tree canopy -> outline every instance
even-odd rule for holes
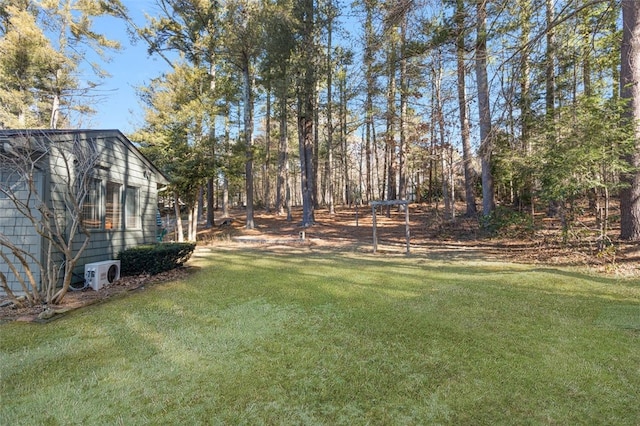
[[[281,215],[290,203],[304,205],[303,226],[313,225],[313,209],[324,204],[365,202],[378,199],[443,200],[453,218],[453,200],[465,199],[467,216],[477,215],[476,199],[482,201],[481,217],[490,218],[497,205],[509,205],[532,214],[541,209],[558,216],[567,227],[585,199],[596,214],[614,197],[621,196],[621,238],[640,240],[640,196],[638,113],[639,2],[631,0],[364,0],[349,4],[334,0],[292,2],[287,0],[157,0],[156,15],[131,29],[148,44],[150,54],[159,54],[172,65],[172,71],[159,76],[140,92],[147,108],[146,123],[137,136],[174,178],[175,190],[195,211],[203,205],[201,194],[206,187],[209,210],[221,199],[225,209],[232,191],[247,209],[247,227],[253,227],[253,207],[274,205]],[[72,50],[81,42],[99,49],[117,47],[91,30],[91,17],[106,13],[126,18],[126,9],[116,2],[67,1],[55,8],[52,2],[6,1],[0,9],[0,78],[1,118],[5,126],[55,124],[57,105],[65,105],[65,92],[83,89],[74,74]]]

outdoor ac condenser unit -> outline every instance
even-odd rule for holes
[[[120,260],[108,260],[106,261],[91,263],[85,265],[85,284],[95,290],[98,290],[104,286],[112,283],[120,278]]]

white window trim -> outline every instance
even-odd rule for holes
[[[128,185],[124,187],[124,201],[123,205],[124,215],[124,229],[129,230],[138,230],[142,229],[142,221],[140,205],[140,187]],[[133,214],[136,220],[135,226],[129,226],[129,221],[130,217],[129,202],[128,195],[130,190],[133,190],[135,194],[135,204]]]

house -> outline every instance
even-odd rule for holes
[[[19,282],[6,259],[17,265],[21,274],[24,270],[8,248],[13,244],[26,252],[31,266],[44,265],[47,259],[54,258],[54,267],[61,268],[65,258],[60,254],[50,257],[50,245],[28,216],[21,212],[11,197],[15,196],[26,201],[33,217],[66,215],[66,219],[54,218],[48,223],[61,223],[70,228],[58,232],[72,234],[71,220],[74,198],[82,198],[82,208],[75,207],[90,235],[86,246],[74,270],[75,281],[82,279],[84,264],[114,259],[120,251],[131,247],[156,241],[158,229],[157,223],[158,191],[169,181],[119,130],[0,130],[0,254],[4,252],[6,258],[0,258],[0,270],[5,276],[12,291],[20,289]],[[17,174],[16,170],[32,164],[31,185],[25,184],[25,172]],[[80,247],[87,238],[79,231],[72,239],[74,247]],[[39,268],[33,266],[32,272],[40,274]],[[83,184],[78,184],[80,175],[84,176]],[[69,198],[69,191],[78,193]],[[38,275],[34,282],[43,282]]]

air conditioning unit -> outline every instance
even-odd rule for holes
[[[95,290],[98,290],[104,286],[112,283],[120,278],[120,260],[108,260],[106,261],[91,263],[85,265],[85,284]]]

